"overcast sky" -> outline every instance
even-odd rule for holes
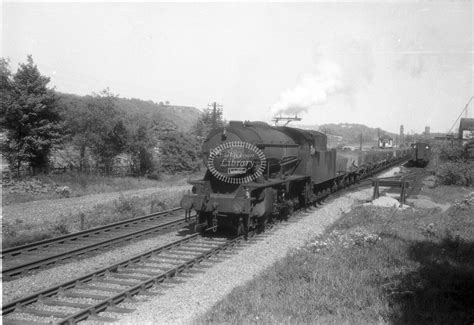
[[[12,71],[31,53],[42,74],[51,77],[51,83],[58,91],[83,95],[109,88],[121,97],[170,102],[177,105],[187,105],[202,108],[213,100],[224,106],[224,115],[227,120],[270,120],[275,113],[299,115],[305,124],[344,123],[361,123],[398,133],[400,124],[404,124],[406,131],[422,132],[426,125],[433,131],[447,132],[473,93],[473,10],[471,1],[427,2],[391,2],[386,3],[365,2],[349,3],[178,3],[48,3],[4,2],[2,10],[2,56],[10,58]],[[474,114],[474,103],[471,103],[471,118]]]

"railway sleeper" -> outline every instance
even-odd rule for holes
[[[16,307],[15,312],[31,314],[32,315],[43,317],[53,317],[58,318],[60,319],[69,317],[69,316],[74,313],[67,313],[55,311],[48,310],[44,310],[28,307]]]
[[[173,267],[178,264],[174,263],[164,262],[161,262],[147,261],[142,264],[141,265],[145,268],[149,269],[162,270],[167,271],[171,267],[167,266],[163,266],[165,265],[169,265]]]
[[[111,323],[112,322],[116,322],[117,320],[116,318],[100,316],[96,315],[91,315],[87,317],[87,320],[92,321],[103,322],[107,322]]]
[[[201,251],[200,253],[196,252],[191,251],[186,247],[187,248],[177,249],[173,249],[173,251],[167,252],[163,254],[167,254],[164,256],[173,257],[179,257],[177,258],[187,257],[191,258],[199,255],[208,251],[209,250],[203,251]]]
[[[127,267],[127,269],[120,270],[121,273],[139,273],[152,276],[159,275],[166,271],[165,269],[161,270],[157,270],[156,268],[146,267],[148,268],[140,267]]]
[[[40,325],[42,324],[49,325],[52,323],[48,320],[44,321],[31,321],[23,319],[17,319],[7,318],[3,318],[2,321],[4,325]]]
[[[118,288],[103,286],[95,286],[87,284],[83,284],[76,287],[74,288],[81,289],[86,289],[102,291],[109,292],[120,292],[124,291],[125,288]]]
[[[65,292],[61,294],[65,297],[78,298],[82,298],[100,300],[104,300],[110,298],[110,296],[108,295],[104,295],[94,294],[75,292],[65,291]]]
[[[145,274],[141,275],[135,274],[124,274],[116,273],[118,274],[113,273],[115,274],[111,274],[112,277],[120,279],[134,279],[142,281],[140,280],[145,280],[149,278],[151,278]]]
[[[51,298],[43,298],[39,300],[39,302],[45,305],[52,306],[62,306],[75,308],[79,308],[83,309],[92,306],[92,304],[90,304],[74,302],[65,301]]]
[[[139,282],[135,281],[128,281],[120,279],[108,278],[104,278],[102,279],[97,279],[98,282],[120,285],[126,287],[136,286]]]
[[[186,248],[178,248],[173,251],[177,251],[188,252],[203,253],[208,251],[213,247],[201,247],[203,248],[195,247],[188,247]]]
[[[180,264],[180,262],[176,260],[179,259],[175,256],[156,256],[156,257],[148,259],[147,261],[153,262],[157,264],[161,263],[161,264],[165,263],[174,264]]]

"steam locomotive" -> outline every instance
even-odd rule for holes
[[[339,188],[352,184],[388,164],[407,158],[411,149],[379,150],[353,153],[337,154],[335,149],[327,149],[327,136],[320,132],[281,126],[273,127],[263,122],[231,121],[223,128],[213,129],[203,145],[203,156],[207,170],[203,179],[190,182],[193,190],[182,198],[181,205],[188,216],[191,210],[197,211],[196,231],[215,231],[219,228],[231,228],[239,234],[246,234],[250,228],[262,228],[274,216],[289,216],[295,208],[313,204]]]

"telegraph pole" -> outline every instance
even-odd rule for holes
[[[223,105],[216,103],[218,102],[213,102],[212,104],[208,104],[208,107],[213,109],[212,118],[212,124],[213,128],[216,128],[217,124],[217,110],[223,108]]]

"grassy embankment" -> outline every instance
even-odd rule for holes
[[[166,195],[153,194],[128,196],[121,195],[116,200],[95,204],[93,208],[83,212],[79,211],[75,214],[69,215],[64,215],[54,218],[47,218],[39,222],[31,222],[20,219],[14,219],[4,214],[2,222],[2,247],[6,248],[46,239],[81,230],[81,217],[84,221],[82,229],[86,229],[125,219],[144,215],[153,212],[160,211],[178,206],[183,193],[178,190],[174,190],[173,186],[186,184],[187,177],[198,177],[198,175],[190,175],[165,176],[159,181],[135,178],[94,177],[86,175],[64,174],[65,175],[43,176],[23,181],[23,183],[29,183],[41,184],[41,188],[46,189],[44,193],[37,191],[30,191],[31,187],[26,186],[26,190],[22,190],[21,186],[13,185],[18,187],[18,193],[12,193],[3,190],[3,206],[7,201],[11,204],[28,202],[47,199],[58,199],[63,196],[54,192],[55,187],[67,186],[71,189],[71,197],[76,197],[102,193],[119,192],[136,189],[155,188],[162,193],[166,191]],[[57,200],[58,205],[63,204],[62,200]],[[47,185],[54,184],[53,188]]]
[[[182,175],[173,176],[163,175],[161,180],[155,180],[146,178],[128,177],[113,177],[75,173],[63,173],[65,174],[40,175],[12,181],[4,180],[4,187],[2,195],[2,206],[24,203],[38,200],[55,199],[59,199],[65,196],[54,190],[66,186],[70,189],[70,197],[78,197],[87,195],[105,193],[164,186],[164,184],[173,184],[182,180],[186,177]]]
[[[270,323],[353,324],[380,323],[411,324],[470,324],[474,322],[474,218],[474,199],[461,201],[459,193],[470,193],[464,189],[443,186],[435,189],[429,194],[435,202],[456,202],[445,213],[437,209],[414,209],[398,210],[376,207],[359,207],[345,215],[321,236],[312,240],[305,246],[295,250],[281,261],[268,269],[248,284],[237,288],[224,300],[215,306],[197,322],[228,323]]]

